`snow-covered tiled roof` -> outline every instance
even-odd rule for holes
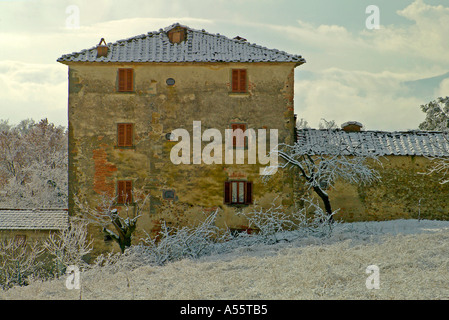
[[[289,54],[283,51],[275,49],[271,49],[247,42],[246,40],[241,38],[231,39],[222,35],[209,33],[204,30],[196,30],[176,23],[163,29],[107,44],[108,48],[108,52],[107,56],[97,57],[97,52],[96,47],[64,55],[56,61],[61,62],[173,62],[295,62],[299,65],[305,63],[305,59],[298,55]],[[186,40],[179,43],[171,43],[166,32],[178,26],[186,28]]]
[[[42,209],[38,210],[28,209],[0,209],[0,230],[58,230],[67,228],[68,224],[68,211],[64,209]]]
[[[322,142],[327,140],[342,142],[350,153],[356,151],[355,153],[366,151],[374,155],[380,156],[395,155],[408,155],[434,157],[449,157],[449,136],[441,132],[425,131],[409,131],[395,132],[373,131],[348,132],[339,129],[331,130],[309,129],[297,130],[297,141],[303,145],[303,150],[309,150],[313,153],[318,154],[325,154],[325,146]]]

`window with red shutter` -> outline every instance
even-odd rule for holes
[[[132,92],[133,90],[133,80],[134,78],[133,69],[129,68],[119,68],[118,71],[118,91],[121,92]]]
[[[132,181],[128,180],[121,180],[117,181],[117,203],[122,204],[127,204],[132,202]]]
[[[121,123],[117,124],[117,146],[120,147],[132,147],[133,145],[133,124],[131,123]]]
[[[224,203],[227,204],[252,204],[252,192],[253,188],[252,186],[252,182],[244,181],[227,181],[224,185]]]
[[[247,91],[247,73],[246,69],[232,69],[231,81],[232,83],[231,87],[233,93],[246,93]]]
[[[233,137],[233,147],[246,147],[247,145],[247,136],[244,136],[244,134],[246,130],[246,124],[242,123],[232,123],[231,126],[232,129],[234,134]],[[239,131],[236,132],[234,131],[240,128],[241,132]]]

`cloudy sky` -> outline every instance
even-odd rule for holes
[[[449,0],[216,0],[212,1],[186,0],[149,0],[127,1],[98,0],[94,1],[18,0],[0,0],[0,118],[14,124],[25,118],[44,119],[67,127],[67,66],[55,62],[61,55],[94,47],[102,37],[111,42],[163,28],[175,22],[233,38],[238,35],[260,45],[302,55],[308,62],[297,68],[295,74],[295,112],[313,127],[317,127],[320,119],[334,120],[339,124],[351,120],[362,122],[367,130],[402,130],[415,129],[424,118],[419,106],[440,96],[449,96]]]

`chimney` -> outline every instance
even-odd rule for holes
[[[105,38],[101,38],[100,42],[97,46],[96,48],[97,50],[97,57],[103,57],[107,56],[108,52],[108,47],[104,39]],[[104,45],[101,44],[104,43]]]
[[[363,126],[360,122],[354,121],[350,121],[346,122],[341,125],[342,129],[346,132],[360,132],[363,127]]]

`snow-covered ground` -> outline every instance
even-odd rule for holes
[[[128,268],[92,270],[81,274],[81,290],[68,290],[64,279],[33,283],[26,287],[16,288],[0,293],[0,299],[449,299],[449,221],[415,220],[395,220],[393,221],[345,223],[336,224],[330,236],[323,237],[313,236],[295,238],[294,234],[286,234],[281,237],[289,240],[270,245],[255,245],[237,248],[226,253],[205,256],[195,260],[183,260],[170,263],[164,266],[142,266],[135,268]],[[367,289],[367,279],[374,273],[367,273],[367,266],[376,265],[379,271],[379,289]]]

